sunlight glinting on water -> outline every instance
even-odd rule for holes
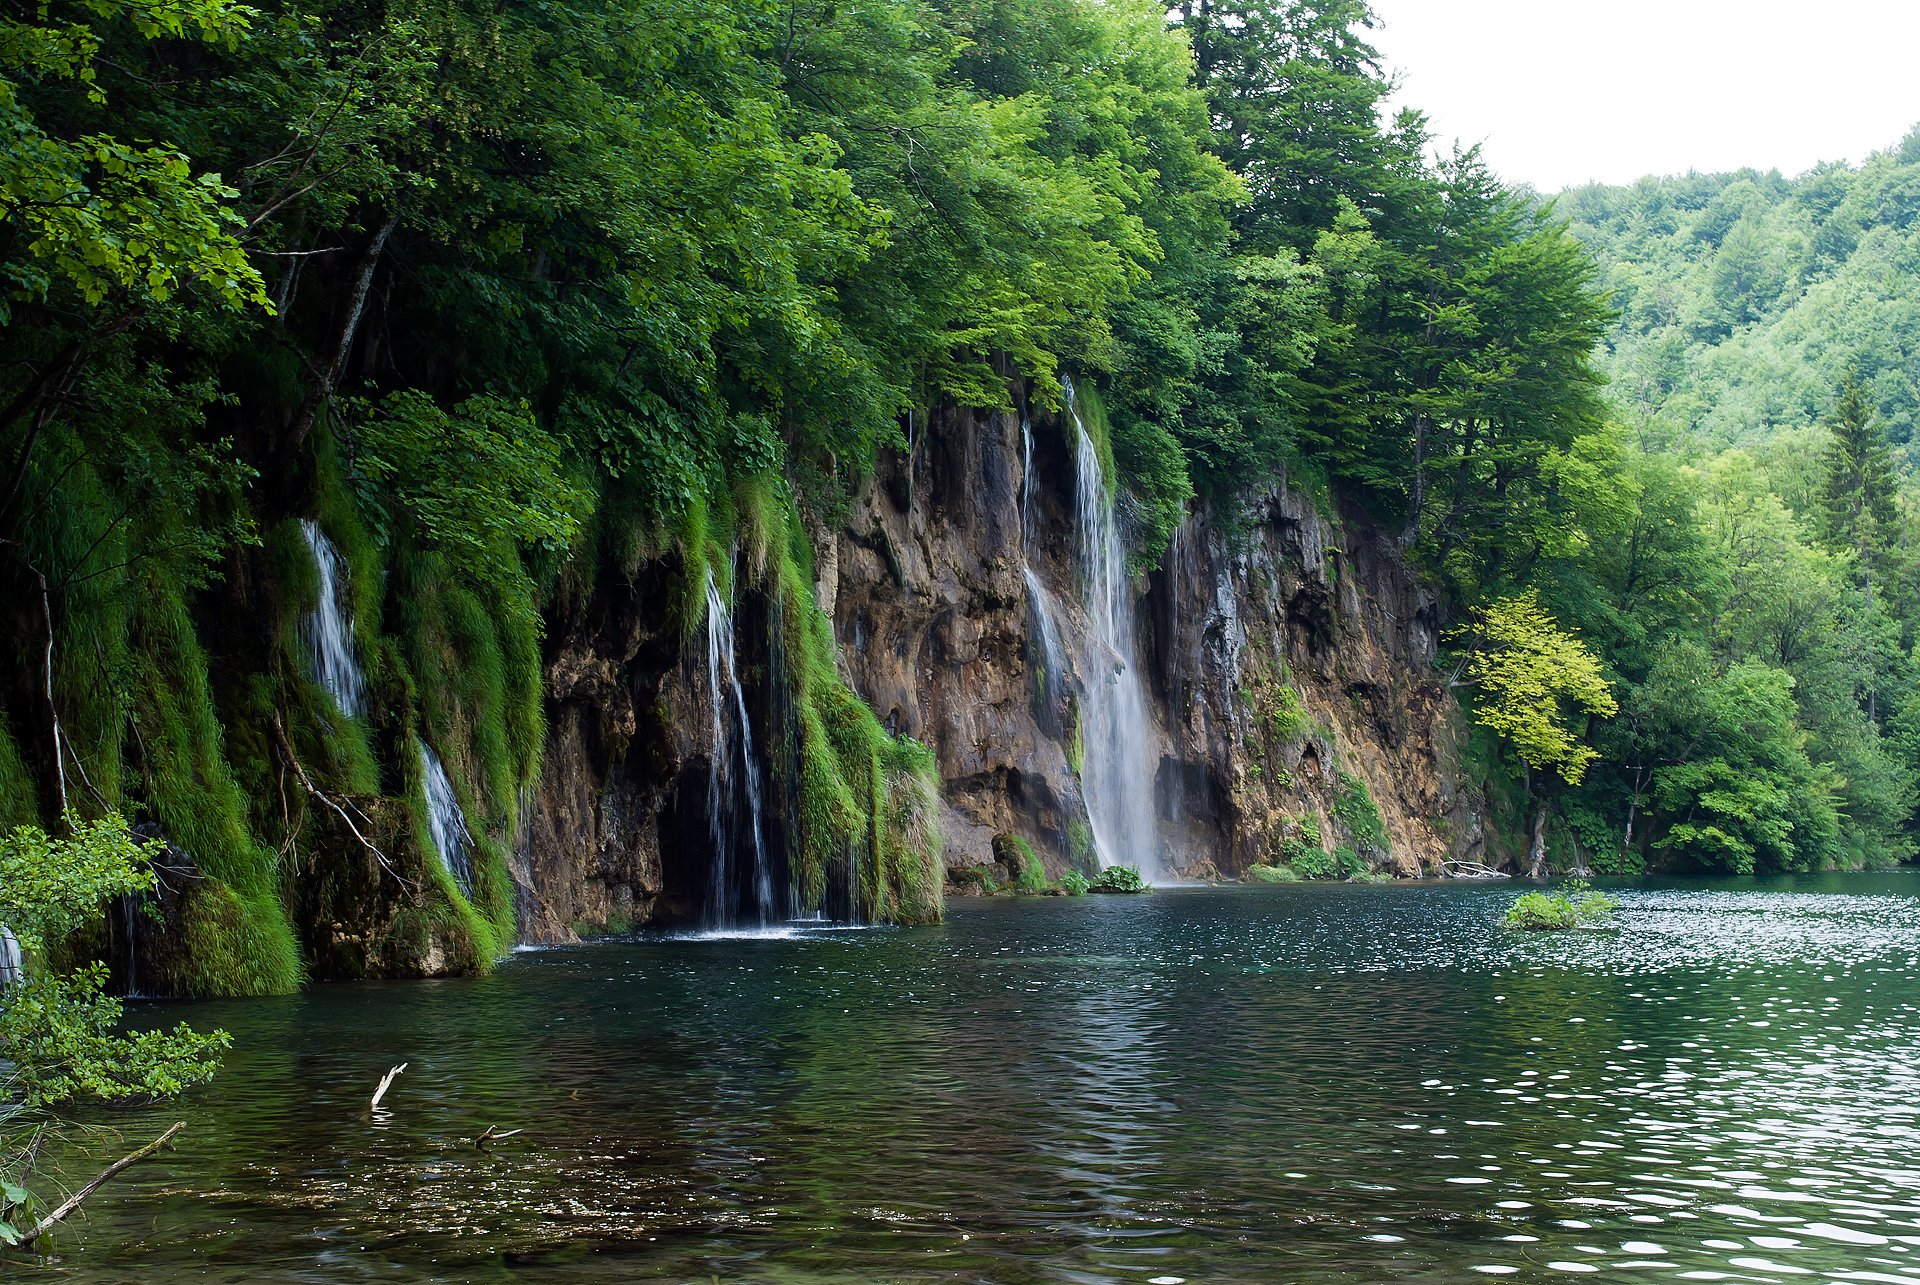
[[[1474,886],[1187,889],[1136,897],[955,902],[942,929],[659,935],[518,955],[486,980],[328,987],[283,1001],[194,1006],[191,1020],[230,1026],[238,1051],[180,1146],[101,1200],[74,1264],[108,1274],[303,1279],[379,1271],[383,1278],[1079,1282],[1373,1282],[1614,1275],[1637,1280],[1920,1282],[1920,896],[1920,879],[1894,876],[1832,879],[1791,889],[1627,889],[1617,933],[1505,934],[1495,916],[1511,892]],[[363,1110],[379,1070],[412,1061],[376,1123]],[[481,1151],[472,1142],[489,1124],[526,1132]]]

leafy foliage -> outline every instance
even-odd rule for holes
[[[1527,892],[1518,897],[1505,913],[1504,922],[1506,928],[1525,931],[1561,931],[1601,925],[1611,922],[1618,908],[1618,900],[1575,879],[1563,889],[1550,892]]]
[[[1106,867],[1090,884],[1089,891],[1097,893],[1142,893],[1148,891],[1148,885],[1137,869],[1130,866],[1116,865]]]
[[[1568,721],[1575,712],[1610,718],[1619,708],[1596,657],[1576,638],[1563,631],[1541,607],[1537,594],[1531,592],[1492,603],[1482,610],[1476,630],[1478,646],[1467,662],[1468,677],[1491,698],[1475,705],[1475,720],[1507,739],[1521,759],[1532,769],[1556,771],[1568,784],[1577,784],[1599,752],[1579,739]]]
[[[197,1034],[182,1024],[171,1030],[116,1034],[122,1004],[104,993],[108,970],[96,962],[60,973],[39,964],[19,983],[7,988],[0,1010],[0,1051],[11,1064],[9,1088],[30,1106],[51,1106],[77,1098],[108,1100],[165,1096],[209,1079],[229,1041],[225,1033]],[[72,820],[70,836],[56,839],[34,826],[20,826],[0,841],[0,922],[11,927],[28,957],[43,961],[50,945],[97,913],[104,899],[150,890],[155,879],[149,864],[160,845],[135,839],[118,813],[93,821]]]

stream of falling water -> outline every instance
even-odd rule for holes
[[[1126,553],[1112,494],[1094,442],[1082,416],[1071,380],[1063,380],[1067,409],[1075,431],[1077,560],[1080,585],[1089,626],[1081,708],[1082,782],[1094,843],[1102,865],[1133,865],[1151,882],[1167,877],[1156,840],[1151,729],[1136,651],[1134,616]]]
[[[712,752],[708,794],[708,818],[713,860],[706,919],[708,928],[766,927],[790,915],[791,908],[777,908],[763,818],[763,791],[745,698],[737,673],[732,613],[709,569],[706,584],[707,626],[707,674],[712,715]],[[735,862],[744,837],[751,854],[748,903],[743,906],[736,884]]]
[[[343,713],[354,718],[364,711],[364,680],[353,651],[353,618],[346,599],[346,563],[340,552],[312,518],[301,519],[301,532],[314,558],[321,583],[315,608],[302,619],[300,633],[313,679],[331,695]]]
[[[472,899],[472,840],[450,779],[440,758],[423,739],[416,739],[424,770],[425,791],[429,812],[429,828],[437,854],[464,894]]]

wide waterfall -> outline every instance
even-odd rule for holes
[[[1150,880],[1166,877],[1156,838],[1151,728],[1136,650],[1134,614],[1126,552],[1114,500],[1095,442],[1086,425],[1071,380],[1064,380],[1067,409],[1075,430],[1077,566],[1089,628],[1081,704],[1082,784],[1095,846],[1102,865],[1134,865]]]
[[[464,894],[470,898],[472,894],[472,840],[451,782],[440,758],[423,739],[416,739],[423,764],[431,836],[439,857]]]
[[[707,673],[712,719],[712,754],[708,794],[709,833],[713,851],[712,877],[706,911],[708,928],[765,927],[792,916],[793,907],[777,905],[772,866],[766,842],[762,782],[744,693],[737,674],[732,613],[709,569],[706,584],[707,626]],[[751,865],[746,871],[735,870],[743,849]]]
[[[313,518],[301,520],[301,530],[318,568],[320,584],[316,606],[301,621],[300,633],[314,681],[330,693],[343,713],[355,718],[364,712],[364,680],[353,651],[353,618],[347,601],[346,560]]]

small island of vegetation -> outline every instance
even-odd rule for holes
[[[1561,890],[1549,892],[1531,892],[1520,895],[1506,913],[1504,923],[1507,928],[1525,931],[1563,931],[1583,927],[1596,927],[1612,923],[1619,904],[1616,898],[1576,879]]]

